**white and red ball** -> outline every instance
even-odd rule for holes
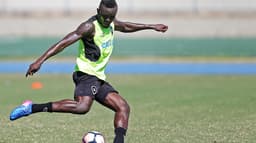
[[[105,143],[105,140],[103,135],[102,134],[102,133],[95,131],[90,131],[88,132],[84,135],[82,139],[82,143]]]

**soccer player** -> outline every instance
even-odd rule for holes
[[[126,131],[128,127],[128,123],[130,108],[126,100],[120,96],[119,92],[112,87],[109,83],[105,81],[106,77],[104,71],[113,49],[113,45],[114,31],[126,32],[134,32],[147,29],[150,29],[161,32],[165,32],[168,28],[168,26],[161,24],[143,24],[119,21],[116,17],[118,7],[115,0],[101,0],[95,16],[93,16],[86,21],[82,23],[72,32],[68,34],[61,40],[49,48],[46,52],[30,65],[26,73],[26,77],[31,76],[38,71],[43,63],[49,58],[57,54],[73,43],[79,41],[79,47],[78,49],[79,53],[76,60],[76,63],[73,74],[73,80],[75,84],[74,100],[68,99],[41,104],[35,104],[28,100],[13,110],[10,115],[10,120],[14,120],[34,113],[43,112],[58,112],[78,114],[84,114],[89,111],[94,100],[95,100],[115,112],[114,119],[115,134],[114,143],[124,143],[124,136],[126,135]]]

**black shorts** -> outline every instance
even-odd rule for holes
[[[114,92],[118,93],[109,83],[96,77],[96,76],[89,75],[85,73],[78,71],[73,73],[73,80],[76,86],[75,88],[74,95],[75,96],[90,96],[97,101],[101,103],[103,103],[106,97],[110,92]]]

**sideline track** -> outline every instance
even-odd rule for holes
[[[114,62],[110,62],[106,69],[106,73],[117,74],[194,74],[198,75],[211,74],[240,75],[256,75],[256,63],[199,63],[188,62],[176,63],[144,63]],[[60,62],[46,62],[40,69],[39,73],[54,73],[58,74],[65,73],[72,73],[74,68],[75,63],[66,62],[68,63]],[[30,63],[26,62],[0,62],[0,73],[23,73],[25,74]]]

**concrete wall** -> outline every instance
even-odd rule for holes
[[[158,12],[195,12],[193,11],[200,12],[211,11],[234,12],[247,12],[256,11],[256,0],[118,0],[119,6],[121,12],[143,12],[147,11]],[[96,0],[36,0],[0,0],[0,8],[2,13],[5,12],[46,12],[50,11],[65,12],[88,11],[94,10],[97,7],[100,0],[94,1]]]
[[[150,31],[152,30],[142,31],[130,34],[124,34],[117,32],[116,34],[121,36],[132,37],[141,37],[139,36],[148,37],[208,37],[256,37],[256,31],[255,27],[256,23],[256,17],[229,17],[231,18],[223,17],[211,17],[185,16],[186,17],[180,16],[154,17],[130,16],[126,16],[120,15],[120,20],[135,22],[144,23],[161,23],[165,24],[169,26],[169,30],[164,34]],[[63,36],[72,31],[82,22],[87,19],[86,15],[85,17],[39,17],[34,18],[30,17],[25,18],[23,17],[1,17],[0,28],[0,36]]]
[[[117,35],[129,37],[139,36],[148,37],[154,36],[171,37],[256,37],[256,13],[256,0],[156,0],[119,0],[119,10],[118,17],[120,20],[143,23],[162,23],[169,26],[169,30],[165,33],[155,33],[151,31],[143,31],[131,34],[125,34],[117,33]],[[63,36],[74,29],[82,22],[92,15],[96,13],[96,9],[100,0],[95,1],[83,0],[0,0],[0,36]],[[30,13],[39,13],[39,16],[32,14]],[[208,14],[213,12],[217,12],[214,14]],[[225,14],[230,12],[235,14]],[[176,14],[180,12],[184,14]],[[40,12],[44,16],[40,16]],[[77,14],[73,13],[81,12]]]

